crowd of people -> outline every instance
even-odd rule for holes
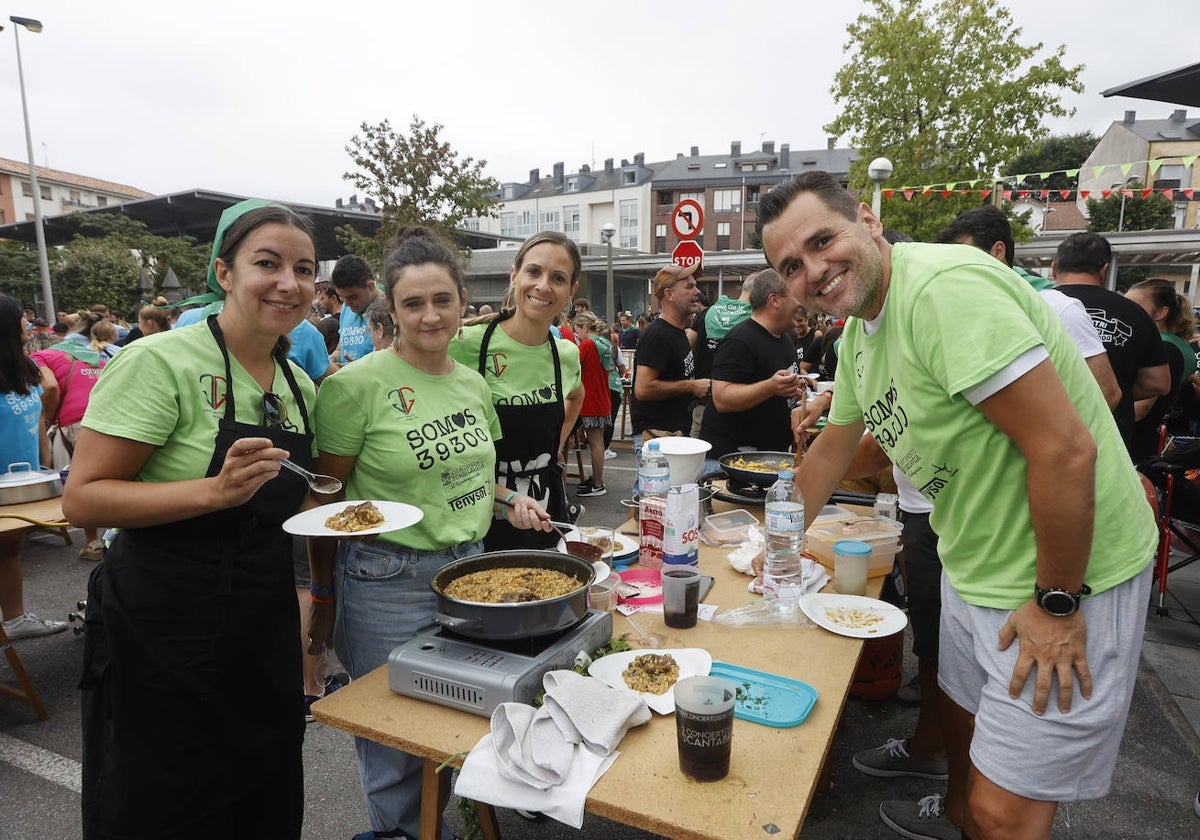
[[[182,313],[160,298],[141,308],[134,327],[100,304],[47,323],[0,295],[0,458],[69,471],[63,513],[88,536],[81,558],[100,562],[89,577],[83,690],[83,836],[298,836],[303,812],[301,745],[310,703],[339,686],[320,672],[331,651],[352,680],[367,674],[432,620],[431,576],[448,562],[487,550],[552,547],[551,521],[574,517],[562,459],[571,439],[588,450],[592,469],[573,495],[604,495],[604,469],[627,382],[636,455],[650,438],[686,434],[711,442],[711,459],[739,450],[808,449],[796,479],[809,511],[819,510],[838,483],[884,472],[896,481],[905,527],[907,598],[919,661],[917,730],[853,757],[862,773],[948,781],[947,794],[880,805],[882,821],[906,837],[1048,837],[1057,802],[1105,794],[1130,701],[1155,531],[1133,461],[1157,453],[1161,429],[1190,434],[1200,419],[1196,324],[1190,307],[1167,280],[1140,281],[1123,296],[1102,288],[1113,256],[1103,236],[1082,233],[1063,240],[1050,280],[1014,271],[1011,229],[992,207],[965,213],[929,245],[888,230],[829,176],[814,172],[768,193],[758,220],[769,265],[707,305],[691,267],[664,266],[651,281],[654,316],[620,312],[607,324],[578,293],[582,258],[574,241],[557,232],[535,233],[516,252],[500,307],[470,307],[457,251],[429,228],[403,227],[388,245],[380,272],[351,254],[321,282],[311,223],[283,205],[251,199],[221,216],[201,305]],[[422,760],[359,737],[356,752],[370,827],[358,840],[419,834]],[[289,537],[281,523],[299,511],[340,500],[400,499],[422,508],[420,524],[370,540]],[[56,633],[67,626],[24,609],[18,539],[0,540],[0,612],[11,640]],[[340,494],[317,498],[282,459],[341,480]],[[943,329],[960,321],[987,324],[980,330]]]

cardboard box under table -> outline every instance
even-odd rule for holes
[[[621,755],[589,792],[586,812],[669,837],[720,840],[763,837],[764,826],[777,825],[781,837],[796,837],[818,786],[862,648],[862,640],[838,636],[821,629],[732,629],[705,620],[688,630],[667,629],[660,614],[639,613],[636,620],[649,633],[662,634],[665,648],[700,647],[710,652],[714,660],[801,680],[816,688],[819,698],[804,723],[791,728],[775,728],[739,719],[735,721],[730,774],[722,781],[700,784],[684,777],[678,767],[674,717],[655,714],[648,724],[631,730],[619,747]],[[426,807],[435,803],[438,784],[449,784],[449,771],[437,775],[436,767],[451,756],[471,749],[488,730],[488,718],[395,694],[389,690],[386,665],[313,705],[317,721],[425,758]],[[747,589],[749,578],[731,569],[725,557],[729,550],[700,545],[700,569],[717,580],[705,601],[730,610],[754,599]],[[441,815],[434,806],[422,813],[422,840],[439,837]],[[636,648],[638,636],[623,616],[614,612],[614,635],[627,634]],[[494,817],[487,806],[479,808],[487,837],[499,837]],[[868,582],[868,595],[878,596],[880,578]],[[631,519],[621,530],[635,528]],[[717,510],[733,507],[717,502]],[[762,508],[749,510],[761,518]]]

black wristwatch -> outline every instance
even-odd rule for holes
[[[1035,599],[1038,606],[1044,611],[1052,616],[1061,617],[1069,616],[1078,610],[1082,597],[1091,594],[1091,588],[1084,583],[1078,592],[1072,593],[1064,589],[1059,588],[1043,589],[1035,583]]]

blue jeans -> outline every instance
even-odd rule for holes
[[[432,623],[436,600],[429,583],[433,575],[449,561],[482,553],[482,542],[465,543],[434,551],[415,550],[380,540],[368,542],[340,542],[335,556],[334,581],[337,610],[334,634],[334,651],[354,680],[387,663],[392,650]],[[419,837],[421,788],[423,759],[357,736],[354,743],[371,830],[385,832],[399,829],[410,838]]]

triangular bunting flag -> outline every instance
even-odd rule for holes
[[[1156,159],[1148,161],[1149,174],[1151,178],[1152,178],[1162,165],[1162,159]]]
[[[887,189],[889,190],[884,190],[882,194],[884,198],[890,199],[895,194],[895,190]]]
[[[933,191],[931,187],[923,187],[921,190],[921,195],[926,196],[931,195]]]
[[[951,191],[955,190],[957,186],[957,182],[946,182],[946,190]]]
[[[1039,173],[1039,177],[1044,181],[1048,179],[1053,172],[1043,172]]]
[[[1069,199],[1072,190],[1068,189],[1062,189],[1057,192],[1063,200]]]
[[[1146,188],[1141,191],[1141,197],[1144,199],[1148,198],[1154,191],[1152,188]]]
[[[971,188],[975,188],[979,184],[981,179],[975,179],[968,182]]]
[[[1078,176],[1080,169],[1069,169],[1064,171],[1067,177],[1074,178]]]
[[[1078,198],[1085,200],[1090,197],[1091,191],[1089,190],[1081,190],[1078,194]]]
[[[914,194],[914,190],[910,189],[904,189],[902,192],[904,196],[907,201],[911,201]]]
[[[1108,199],[1114,192],[1110,189],[1101,189],[1101,195],[1103,199]]]
[[[1128,198],[1133,198],[1133,189],[1121,189],[1120,194]]]
[[[1181,161],[1185,167],[1191,167],[1199,155],[1189,155],[1181,157]]]
[[[955,193],[953,190],[946,189],[941,191],[942,198],[948,198]]]
[[[1029,190],[1019,190],[1017,194],[1021,198],[1025,198],[1029,196],[1031,191]]]
[[[1050,193],[1050,189],[1043,189],[1039,191],[1039,196],[1044,200],[1049,198]]]
[[[1168,199],[1173,199],[1174,190],[1169,188],[1162,190],[1162,194]]]
[[[990,189],[984,189],[980,191],[981,199],[985,199],[991,194],[992,190]]]
[[[1190,188],[1185,188],[1180,190],[1189,200],[1193,200],[1194,193],[1194,189]]]
[[[1011,200],[1013,190],[1003,190],[1002,193],[1004,200]]]
[[[1093,176],[1098,178],[1103,171],[1107,168],[1107,165],[1102,165],[1098,166],[1093,166]]]
[[[1119,166],[1121,172],[1123,177],[1127,179],[1133,164],[1131,163],[1124,163]]]

